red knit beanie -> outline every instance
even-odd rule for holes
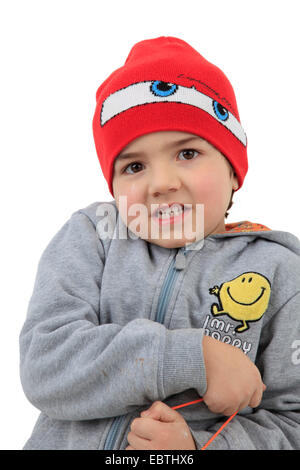
[[[224,155],[232,165],[237,176],[240,190],[248,168],[247,157],[247,137],[240,123],[235,95],[230,82],[220,69],[208,61],[186,42],[178,38],[161,36],[157,38],[144,40],[134,45],[130,52],[124,65],[113,72],[98,89],[96,95],[97,104],[93,120],[93,131],[97,153],[103,174],[113,195],[112,182],[115,159],[125,146],[138,137],[152,132],[173,130],[186,132],[198,135],[208,141]]]

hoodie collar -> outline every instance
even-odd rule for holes
[[[249,221],[239,221],[241,222],[236,222],[228,224],[225,224],[225,231],[223,232],[218,232],[221,233],[231,233],[244,232],[271,231],[271,229],[264,225],[258,223],[254,223]]]

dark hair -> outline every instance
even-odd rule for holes
[[[225,214],[225,218],[227,218],[229,214],[229,212],[228,212],[231,207],[232,207],[233,203],[233,195],[235,191],[233,189],[232,191],[231,198],[229,204],[227,208],[227,210]]]

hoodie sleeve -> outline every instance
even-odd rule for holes
[[[218,449],[226,450],[289,450],[300,449],[300,292],[296,292],[263,327],[256,363],[262,375],[263,380],[267,387],[260,405],[249,414],[237,414],[206,449],[210,450]],[[221,421],[205,432],[193,432],[194,438],[199,449],[208,441],[227,418]]]
[[[20,376],[25,395],[32,404],[51,418],[65,420],[80,420],[106,418],[129,413],[137,408],[190,388],[198,389],[199,394],[204,394],[206,387],[205,369],[201,345],[203,329],[169,330],[163,325],[145,318],[134,319],[125,325],[115,323],[101,324],[101,313],[99,309],[102,276],[105,266],[104,248],[93,223],[85,213],[75,212],[63,226],[46,247],[39,262],[33,292],[29,302],[27,316],[19,336],[20,352]]]

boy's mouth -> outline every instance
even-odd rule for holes
[[[155,208],[152,212],[152,217],[155,217],[161,219],[171,219],[169,218],[180,216],[182,213],[187,211],[191,209],[191,207],[185,207],[185,205],[181,203],[172,203],[168,204],[164,203],[166,204],[160,204],[157,208],[155,204]]]

